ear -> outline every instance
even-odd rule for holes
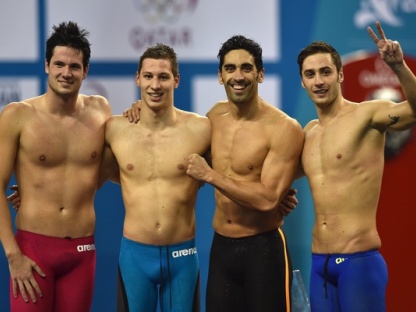
[[[224,83],[222,76],[220,71],[218,71],[218,80],[220,85],[223,85]]]
[[[258,77],[258,82],[261,83],[264,81],[264,76],[265,70],[264,68],[259,72]]]
[[[301,84],[302,88],[306,89],[304,88],[306,88],[304,84],[303,80],[301,80]]]
[[[89,66],[88,64],[85,68],[84,73],[82,79],[84,80],[87,76],[89,70]]]
[[[140,74],[137,70],[136,72],[136,78],[135,76],[136,84],[136,85],[140,87]]]
[[[49,74],[49,64],[45,59],[45,73],[48,74]]]
[[[341,84],[343,82],[344,78],[343,70],[341,68],[339,75],[339,83]]]
[[[175,79],[175,83],[174,87],[175,89],[178,88],[180,81],[180,75],[179,74],[175,77],[174,81]]]

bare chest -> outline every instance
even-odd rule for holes
[[[188,162],[188,155],[195,153],[201,155],[205,153],[208,147],[202,140],[187,131],[180,129],[174,129],[171,131],[164,131],[156,133],[138,130],[134,131],[121,131],[113,141],[111,146],[121,170],[126,174],[149,180],[157,178],[170,178],[185,176]]]
[[[99,160],[103,149],[104,141],[104,126],[97,121],[92,120],[83,122],[78,120],[45,120],[39,119],[27,124],[22,132],[20,139],[20,153],[39,165],[51,166],[72,163],[80,165],[85,165]]]
[[[347,122],[343,120],[324,128],[315,127],[306,134],[302,158],[302,164],[307,175],[324,174],[334,170],[339,173],[346,171],[351,171],[367,165],[373,161],[374,157],[379,158],[381,152],[383,148],[384,136],[375,130],[369,127]]]
[[[212,143],[212,153],[214,169],[222,173],[227,174],[247,175],[260,173],[265,159],[269,151],[270,147],[268,139],[268,135],[263,127],[250,127],[244,124],[239,127],[233,128],[222,127],[213,132]]]

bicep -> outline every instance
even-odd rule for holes
[[[285,137],[278,140],[278,143],[274,144],[270,150],[263,167],[261,177],[263,183],[271,187],[275,188],[278,193],[284,192],[285,193],[289,190],[295,178],[299,168],[301,153],[303,148],[304,136],[301,128],[296,128],[290,131],[285,131]]]
[[[372,121],[375,127],[380,128],[384,130],[390,129],[397,130],[404,130],[409,128],[416,123],[416,117],[408,102],[407,101],[396,103],[389,101],[380,100],[374,102],[373,105],[377,105],[374,109],[374,113]]]

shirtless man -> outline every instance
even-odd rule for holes
[[[285,238],[281,229],[283,218],[278,206],[292,185],[299,162],[304,138],[302,129],[298,122],[259,97],[258,92],[258,84],[263,82],[264,76],[261,47],[255,42],[242,36],[233,36],[222,45],[218,55],[220,61],[218,74],[219,82],[225,86],[227,100],[216,104],[207,115],[212,125],[212,168],[199,156],[195,154],[189,156],[188,175],[215,187],[216,206],[213,223],[215,233],[211,249],[206,302],[206,312],[229,311],[290,311],[290,286],[292,269]]]
[[[105,136],[107,145],[114,155],[113,168],[108,168],[112,173],[118,162],[122,193],[125,209],[125,215],[119,262],[119,268],[122,299],[119,303],[119,311],[156,311],[158,296],[158,285],[160,289],[160,305],[163,311],[199,311],[199,266],[195,241],[195,204],[200,182],[189,177],[186,173],[189,154],[203,155],[209,150],[211,139],[211,126],[208,118],[178,109],[174,107],[174,90],[179,84],[179,78],[177,58],[173,49],[165,45],[159,44],[147,49],[140,58],[136,81],[141,90],[141,100],[140,123],[132,123],[123,116],[114,116],[107,123]]]
[[[387,129],[404,130],[416,123],[416,77],[410,70],[403,59],[403,53],[398,42],[387,39],[378,21],[376,25],[380,40],[369,26],[368,31],[378,48],[382,58],[397,75],[407,100],[397,104],[387,100],[376,100],[354,103],[344,98],[341,91],[341,84],[344,78],[340,56],[334,48],[323,42],[315,42],[305,48],[298,56],[298,61],[302,84],[316,107],[318,119],[310,122],[305,128],[305,142],[302,158],[304,172],[309,181],[314,203],[315,215],[312,248],[312,265],[310,291],[312,311],[385,311],[385,293],[387,281],[387,269],[384,259],[378,251],[381,245],[376,225],[376,213],[383,173],[385,133]]]
[[[0,148],[2,155],[0,166],[0,178],[3,195],[0,199],[0,238],[8,261],[11,278],[10,297],[12,311],[90,311],[92,299],[95,268],[94,228],[95,224],[94,199],[104,145],[105,123],[112,113],[107,100],[99,96],[87,96],[79,94],[80,87],[88,72],[90,53],[90,44],[87,38],[88,33],[71,21],[53,27],[53,32],[46,42],[45,71],[48,75],[48,86],[45,94],[6,106],[0,116]],[[13,172],[19,185],[21,200],[19,211],[15,221],[17,233],[13,233],[11,216],[6,198],[6,188]]]

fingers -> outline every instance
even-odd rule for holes
[[[19,195],[17,186],[14,186],[10,187],[10,190],[14,190],[15,192],[7,197],[8,203],[9,201],[12,205],[14,210],[17,211],[18,211],[20,207],[21,199]]]
[[[29,295],[32,301],[32,302],[36,302],[36,296],[34,292],[34,289],[40,298],[41,296],[42,298],[42,293],[40,288],[33,275],[28,279],[30,280],[25,281],[26,290],[29,292]],[[38,265],[34,262],[32,262],[32,269],[38,273],[41,277],[45,277],[45,274]]]
[[[16,282],[14,278],[12,281],[12,285],[13,297],[16,298],[17,298],[18,293],[17,288],[18,288],[18,284]]]
[[[41,276],[43,277],[47,276],[45,274],[37,264],[36,263],[33,265],[33,269]],[[37,284],[36,281],[35,283]]]
[[[377,22],[375,23],[379,34],[381,39],[384,40],[386,40],[386,37],[384,32],[379,21],[375,21]]]
[[[379,44],[377,43],[381,40],[387,41],[387,39],[383,29],[382,30],[381,23],[378,21],[377,20],[375,24],[377,29],[380,39],[378,37],[374,32],[371,27],[367,27],[367,30],[374,43]]]
[[[133,114],[132,110],[131,109],[127,109],[123,111],[123,117],[127,118],[128,119],[130,123],[134,121]]]
[[[19,280],[18,283],[18,287],[19,291],[22,296],[23,300],[26,302],[28,302],[30,296],[31,301],[34,303],[37,301],[36,296],[33,290],[31,283],[33,283],[33,281],[37,284],[34,280],[34,278],[32,282],[28,280],[22,281]],[[18,295],[17,293],[17,290],[14,286],[13,290],[13,294],[16,299]],[[28,298],[27,292],[28,294],[29,292],[29,296]]]
[[[123,117],[128,118],[129,122],[132,123],[132,122],[137,123],[140,119],[140,113],[141,109],[138,107],[132,107],[132,108],[124,110],[123,113]]]
[[[33,278],[29,281],[25,281],[25,287],[27,291],[29,294],[30,298],[34,304],[37,301],[36,296],[33,290],[32,283],[34,282],[39,290],[40,291],[39,287],[38,287],[36,282]],[[26,299],[25,301],[27,301]],[[27,296],[26,297],[27,299]]]
[[[371,38],[375,44],[378,44],[379,40],[377,36],[374,32],[370,26],[368,28],[367,26],[367,31],[369,34]]]
[[[11,185],[9,189],[13,191],[18,191],[18,185],[12,185],[12,187]]]
[[[138,109],[132,109],[131,112],[130,122],[132,122],[137,123],[140,119],[140,108],[136,108]]]
[[[292,189],[294,188],[290,189],[288,193],[287,194],[287,195],[292,196],[296,195],[297,193],[297,189]]]
[[[30,286],[25,288],[28,289],[29,294],[33,302],[36,302],[36,296],[33,290],[33,287],[39,297],[42,297],[42,293],[40,288],[38,284],[34,278],[33,277],[30,279],[30,283],[28,283],[28,286]]]
[[[33,271],[37,272],[41,278],[45,278],[45,274],[35,262],[31,260],[26,257],[21,257],[21,259],[15,259],[18,264],[14,266],[10,263],[10,273],[12,277],[12,290],[14,298],[18,298],[19,292],[26,303],[30,300],[35,303],[37,301],[37,297],[42,297],[42,293],[40,287],[37,282],[34,275]],[[20,272],[17,274],[13,273],[15,272]]]
[[[25,302],[28,302],[28,298],[26,293],[25,288],[23,281],[18,280],[17,283],[18,283],[18,287],[20,294],[21,292],[22,297]],[[17,298],[17,290],[15,294],[14,292],[15,298]]]

